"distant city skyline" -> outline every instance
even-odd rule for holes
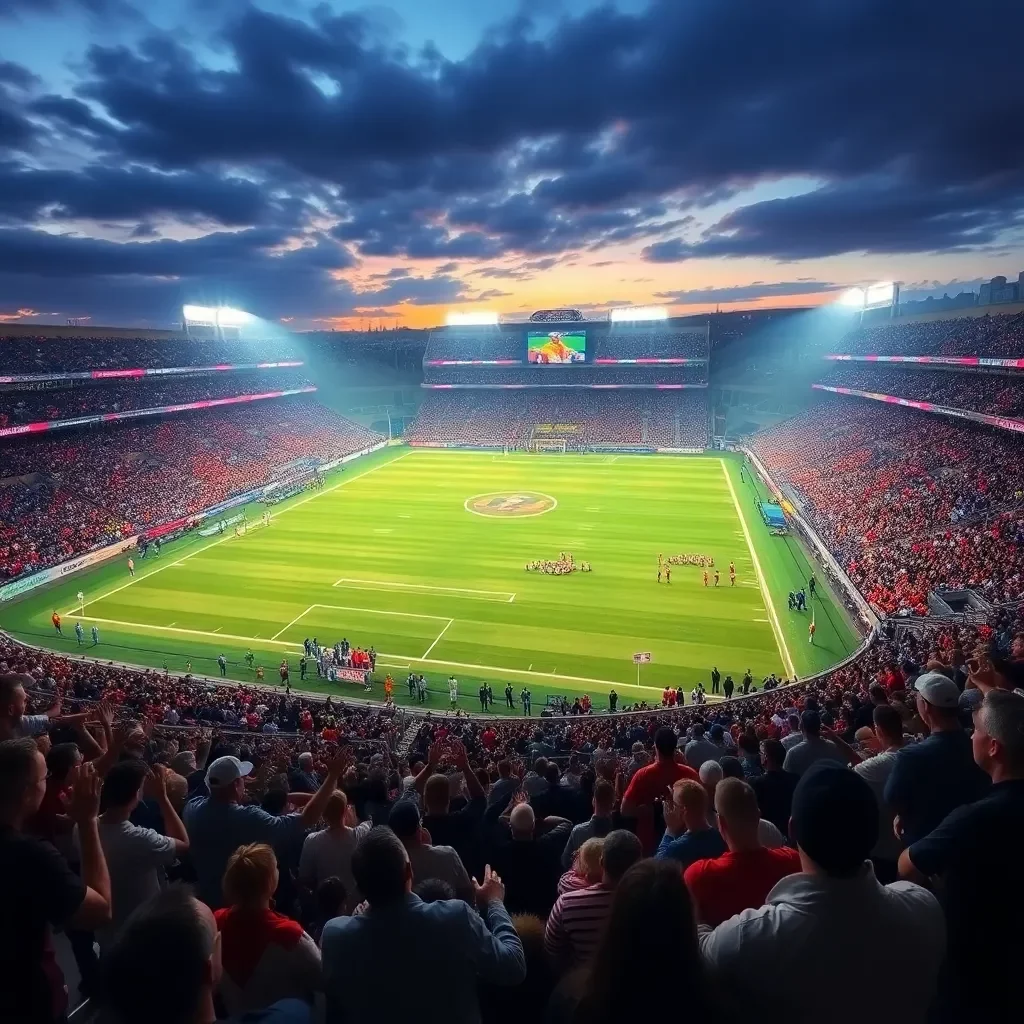
[[[997,274],[1013,279],[1024,266],[1024,8],[1008,4],[864,0],[852,6],[805,0],[490,0],[388,0],[374,8],[338,0],[6,0],[0,6],[0,321],[168,327],[186,303],[234,305],[295,330],[383,323],[421,327],[442,323],[447,309],[493,310],[512,316],[568,304],[599,315],[616,305],[665,305],[676,315],[715,309],[804,306],[833,301],[850,286],[899,279],[905,300],[977,289]]]

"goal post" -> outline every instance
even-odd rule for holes
[[[551,452],[566,453],[567,447],[565,439],[533,439],[530,444],[530,450],[537,453],[546,452]]]

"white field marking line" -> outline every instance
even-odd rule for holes
[[[753,621],[758,622],[764,623],[768,623],[771,621],[767,618],[754,618]]]
[[[227,534],[214,541],[184,556],[175,562],[166,563],[145,574],[133,577],[127,582],[88,602],[94,604],[116,594],[132,584],[140,582],[170,567],[179,566],[187,560],[231,539],[235,539],[233,534]],[[374,466],[357,476],[345,478],[330,487],[315,493],[275,513],[275,518],[299,507],[308,502],[321,497],[347,484],[367,476],[412,454],[411,450],[392,459]],[[72,616],[74,608],[64,615]]]
[[[437,644],[454,621],[453,619],[449,619],[448,621],[441,631],[425,652],[421,660],[426,659]]]
[[[340,588],[375,590],[394,590],[414,592],[425,591],[441,593],[469,594],[485,598],[511,602],[515,595],[514,593],[428,585],[407,583],[400,581],[383,581],[352,578],[340,578],[331,586]]]
[[[259,639],[258,633],[252,637],[248,637],[180,627],[162,626],[96,617],[71,615],[70,618],[81,618],[85,621],[128,627],[134,629],[140,628],[172,633],[211,637],[221,640],[228,639],[249,643]],[[302,644],[281,641],[263,640],[262,643],[273,643],[277,646],[298,649],[302,649]]]
[[[176,625],[176,619],[175,622],[172,622],[167,625],[174,627],[172,626]]]
[[[516,595],[514,593],[510,595],[508,599],[508,603],[512,603],[514,600]]]
[[[424,658],[416,659],[410,656],[378,652],[378,661],[397,667],[410,667],[412,662],[453,668],[488,672],[500,676],[520,676],[525,675],[546,679],[555,679],[601,686],[637,688],[635,683],[569,675],[511,668]],[[202,630],[154,625],[102,618],[69,614],[67,618],[137,629],[141,628],[163,632],[236,640],[247,644],[260,639],[258,634],[248,637],[229,634],[217,634]],[[261,640],[262,644],[273,644],[279,647],[302,650],[302,644],[277,640]],[[660,692],[664,687],[648,686],[641,684],[639,688]]]
[[[594,679],[589,676],[566,676],[551,672],[535,672],[531,669],[510,669],[495,665],[472,665],[466,662],[446,662],[442,659],[425,657],[416,658],[408,654],[388,654],[382,651],[377,651],[378,662],[397,668],[411,668],[413,661],[418,665],[438,665],[453,669],[464,669],[492,673],[498,676],[535,676],[541,679],[560,679],[574,683],[588,683],[598,686],[628,686],[636,690],[636,684],[613,679]],[[107,626],[126,626],[130,629],[155,630],[161,633],[178,633],[202,637],[214,637],[218,640],[237,640],[247,644],[260,639],[259,634],[249,637],[241,637],[231,633],[212,633],[207,630],[189,630],[182,627],[156,626],[146,623],[127,623],[119,618],[97,618],[91,615],[68,614],[66,618],[81,618],[84,622],[101,623]],[[272,643],[276,647],[289,647],[295,650],[302,650],[302,644],[283,640],[259,640],[264,644]],[[663,690],[661,686],[647,686],[640,684],[640,690]]]
[[[211,632],[216,633],[214,634],[220,633],[223,627],[217,627],[216,629]]]
[[[274,635],[270,640],[275,640],[283,633],[300,620],[310,611],[315,607],[315,605],[311,605],[302,612],[276,633]]]
[[[441,621],[452,621],[449,617],[445,616],[420,613],[412,613],[401,611],[372,609],[363,607],[345,606],[339,606],[317,603],[310,608],[322,608],[375,615],[375,614],[436,620]]]
[[[726,465],[724,460],[718,459],[719,463],[735,507],[753,563],[765,608],[769,616],[787,676],[796,675],[791,656],[757,555],[747,523]]]

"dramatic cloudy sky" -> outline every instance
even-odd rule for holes
[[[1024,269],[1024,5],[990,0],[550,0],[388,0],[382,5],[296,0],[0,0],[0,319],[90,317],[93,323],[169,325],[183,302],[232,304],[295,326],[358,324],[365,320],[431,325],[453,306],[515,312],[565,303],[597,310],[610,304],[660,302],[681,312],[710,306],[829,302],[841,286],[892,277],[921,294]]]

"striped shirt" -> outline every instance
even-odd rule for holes
[[[560,969],[569,969],[584,963],[591,958],[598,944],[605,921],[610,911],[614,890],[600,883],[587,888],[570,891],[559,896],[548,918],[545,933],[545,950],[552,962]]]

